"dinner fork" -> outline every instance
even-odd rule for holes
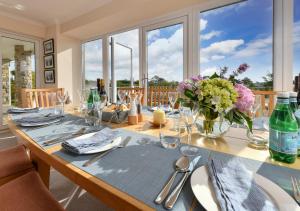
[[[300,203],[300,180],[299,182],[296,180],[298,179],[292,176],[291,179],[291,181],[293,189],[294,197],[297,202]]]

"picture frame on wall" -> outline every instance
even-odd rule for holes
[[[50,69],[55,67],[54,54],[52,54],[44,56],[44,68],[46,69]]]
[[[54,53],[54,39],[51,39],[47,40],[43,42],[44,50],[44,55],[50,54]]]
[[[54,69],[48,69],[50,70],[45,70],[44,72],[44,76],[45,84],[54,84],[55,82],[55,73]]]

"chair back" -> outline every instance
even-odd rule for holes
[[[64,88],[49,88],[33,89],[29,89],[25,88],[27,89],[21,89],[21,95],[22,103],[22,107],[30,108],[37,107],[49,107],[54,106],[55,102],[52,100],[55,99],[58,93],[61,94],[65,93],[64,92]]]
[[[138,87],[119,87],[118,90],[121,90],[128,91],[128,93],[133,92],[133,91],[136,92],[141,92],[143,95],[141,101],[142,102],[144,102],[144,98],[145,94],[144,92],[144,88]],[[125,100],[128,101],[128,99]]]
[[[264,114],[266,114],[267,113],[269,117],[271,115],[274,109],[275,105],[275,100],[276,92],[274,91],[268,91],[252,90],[255,96],[256,95],[260,95],[261,97],[261,109]]]
[[[166,86],[151,86],[149,87],[148,102],[148,106],[152,106],[151,107],[155,106],[164,105],[168,104],[169,100],[168,97],[168,93],[171,92],[175,92],[177,91],[176,87]]]

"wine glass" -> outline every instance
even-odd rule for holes
[[[98,126],[97,127],[101,126],[102,118],[103,109],[104,109],[107,103],[107,97],[105,96],[100,96],[100,99],[99,100],[95,100],[94,98],[94,111],[95,119],[94,126]]]
[[[174,111],[174,107],[176,102],[178,98],[178,92],[169,92],[168,94],[168,98],[172,108],[172,114]]]
[[[184,121],[188,135],[188,138],[187,145],[182,146],[180,149],[181,153],[185,156],[194,156],[198,154],[199,153],[199,149],[196,147],[190,145],[191,143],[192,128],[196,121],[199,115],[198,112],[198,107],[196,104],[193,108],[187,107],[180,107],[180,115],[181,117]]]
[[[120,101],[120,104],[124,104],[124,102],[126,99],[127,95],[127,91],[125,90],[123,90],[119,89],[118,92],[118,97]]]
[[[253,104],[250,109],[250,114],[252,119],[254,119],[258,110],[261,108],[261,95],[255,95],[255,99]]]
[[[65,103],[68,98],[69,97],[68,92],[64,93],[63,92],[59,92],[58,94],[57,92],[57,99],[60,104],[61,105],[62,105],[61,115],[64,115],[64,107]]]

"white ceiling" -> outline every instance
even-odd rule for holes
[[[38,23],[45,25],[49,25],[57,23],[62,23],[66,22],[100,7],[112,2],[114,0],[0,0],[0,13],[4,13],[16,16],[17,17],[26,18],[30,20],[33,20]]]

